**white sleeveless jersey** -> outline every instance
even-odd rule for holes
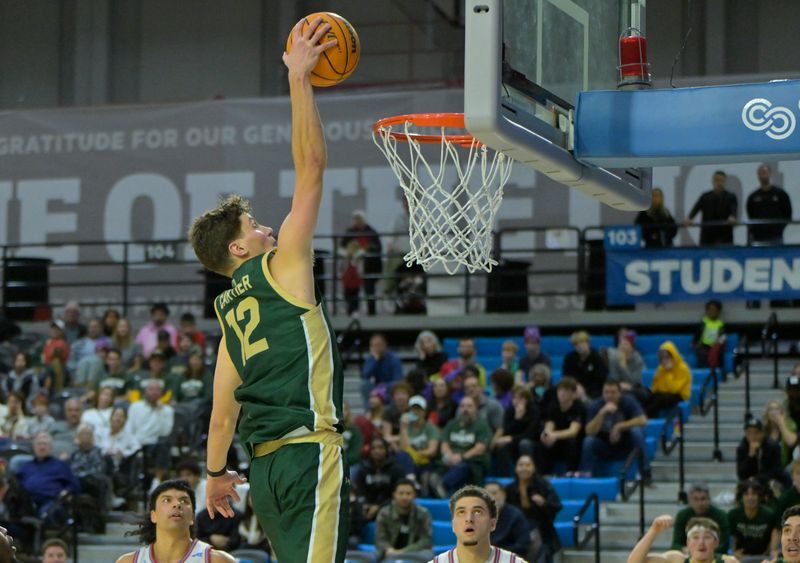
[[[485,563],[527,563],[524,559],[508,551],[492,546],[490,554]],[[431,561],[428,563],[459,563],[458,554],[457,556],[456,547],[446,552],[437,556]]]
[[[211,563],[211,556],[212,546],[204,542],[195,539],[190,545],[185,555],[180,559],[179,563]],[[153,543],[149,545],[141,548],[134,553],[133,563],[158,563],[155,557],[153,547]]]

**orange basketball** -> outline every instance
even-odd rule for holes
[[[318,12],[310,14],[303,19],[302,31],[319,16],[332,27],[320,41],[325,42],[336,38],[338,43],[322,53],[316,66],[311,73],[311,84],[318,87],[326,87],[336,85],[350,76],[357,66],[360,56],[360,41],[354,28],[346,19],[332,12]],[[286,46],[286,53],[290,52],[292,45],[292,34],[290,33]]]

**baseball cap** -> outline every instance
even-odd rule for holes
[[[751,428],[755,428],[759,430],[763,430],[763,424],[761,420],[757,418],[750,418],[745,421],[744,428],[745,430]]]
[[[57,319],[52,321],[51,326],[57,327],[58,328],[63,331],[65,329],[65,325],[64,321],[60,319]]]
[[[525,341],[531,340],[540,341],[541,337],[539,327],[535,325],[530,325],[525,328],[523,336]]]
[[[416,406],[421,408],[426,411],[427,407],[427,402],[425,398],[419,395],[414,395],[416,396],[411,397],[409,401],[409,407]]]
[[[787,389],[800,387],[800,376],[798,376],[792,375],[787,378],[786,387]]]

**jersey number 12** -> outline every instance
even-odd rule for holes
[[[225,316],[226,323],[233,329],[241,343],[242,361],[243,363],[253,356],[270,348],[265,337],[252,342],[252,333],[260,321],[260,316],[258,302],[256,298],[251,296],[244,299],[238,304],[235,310],[235,315],[233,309],[229,310]],[[247,318],[247,322],[244,327],[243,333],[239,323]]]

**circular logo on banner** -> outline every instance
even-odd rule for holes
[[[745,104],[742,111],[742,120],[745,126],[754,131],[766,131],[766,135],[772,139],[779,140],[787,138],[794,132],[796,125],[796,118],[794,114],[789,108],[781,106],[773,106],[769,100],[762,98],[755,98]]]

